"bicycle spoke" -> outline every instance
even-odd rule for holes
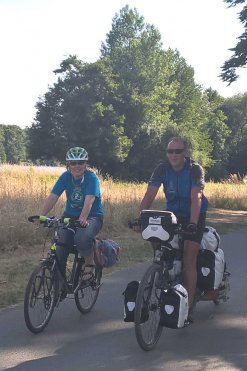
[[[153,264],[147,271],[144,276],[140,284],[138,291],[136,303],[135,316],[135,328],[136,336],[138,343],[143,350],[150,350],[154,347],[158,340],[160,336],[163,328],[159,326],[160,319],[160,315],[159,300],[161,291],[160,282],[161,267],[157,264]]]
[[[80,272],[78,282],[77,280],[78,285],[75,291],[75,299],[76,305],[79,311],[84,314],[89,312],[93,307],[97,299],[99,293],[100,283],[102,272],[101,268],[97,267],[93,268],[92,275],[87,279],[83,270]]]
[[[26,324],[30,331],[36,333],[42,331],[48,323],[50,319],[54,309],[58,295],[58,283],[55,276],[53,271],[51,270],[51,266],[43,263],[35,269],[32,274],[28,283],[25,296],[24,305],[24,313]]]

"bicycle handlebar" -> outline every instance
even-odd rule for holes
[[[78,228],[84,228],[77,219],[71,218],[57,218],[53,216],[51,217],[49,217],[41,215],[33,215],[35,216],[30,216],[28,217],[28,221],[33,223],[36,221],[34,220],[39,220],[40,224],[43,224],[45,228],[46,227],[50,228],[55,227],[62,226]]]

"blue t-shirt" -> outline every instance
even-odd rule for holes
[[[149,181],[149,185],[159,188],[162,183],[167,202],[167,210],[173,212],[177,217],[188,218],[190,217],[191,207],[191,192],[192,188],[197,187],[204,188],[205,181],[204,180],[204,173],[202,167],[191,159],[187,157],[185,158],[184,167],[180,171],[176,172],[170,164],[161,164],[156,167]],[[200,213],[204,213],[207,211],[208,203],[207,199],[203,194]]]
[[[99,180],[97,176],[92,170],[86,169],[83,175],[84,175],[82,179],[75,179],[69,171],[64,172],[59,178],[53,188],[51,192],[59,197],[65,190],[67,199],[65,208],[64,213],[67,217],[79,217],[81,212],[84,205],[85,198],[87,195],[91,195],[96,196],[92,206],[89,216],[103,216],[104,211],[101,196],[100,189]]]

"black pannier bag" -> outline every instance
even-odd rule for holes
[[[137,281],[132,281],[128,283],[126,288],[124,292],[123,291],[124,299],[124,322],[134,322],[135,308],[137,293],[139,286],[139,282]],[[148,308],[143,307],[145,308],[142,309],[141,320],[142,323],[148,320],[149,315],[148,314]]]
[[[177,219],[175,215],[171,212],[167,211],[151,210],[142,210],[140,218],[141,224],[141,230],[143,239],[153,242],[158,241],[166,241],[168,242],[172,240],[174,236],[174,228],[177,223]]]
[[[199,250],[197,261],[197,287],[202,290],[213,290],[218,289],[223,279],[225,268],[225,264],[224,253],[222,249],[218,248],[217,251],[213,251],[205,249]]]
[[[172,288],[165,290],[161,293],[160,304],[161,302],[160,309],[160,326],[162,326],[175,329],[184,327],[185,322],[188,317],[188,295],[187,290],[180,284],[178,284]]]

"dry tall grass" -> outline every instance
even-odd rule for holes
[[[210,207],[217,208],[227,209],[232,210],[247,210],[247,184],[243,182],[231,183],[228,181],[220,183],[208,182],[205,188],[205,193],[209,201]]]
[[[43,202],[58,177],[64,169],[58,168],[7,165],[2,165],[0,169],[0,255],[1,259],[0,282],[0,308],[22,301],[29,274],[42,256],[42,245],[48,229],[36,228],[26,220],[29,215],[39,214]],[[101,178],[101,186],[105,209],[105,216],[102,234],[112,238],[119,242],[122,248],[120,264],[110,269],[117,269],[152,258],[152,250],[149,243],[141,239],[140,235],[129,230],[127,226],[127,221],[137,216],[139,204],[147,185],[143,183],[125,183]],[[211,207],[247,210],[247,185],[236,181],[222,184],[207,182],[205,192],[209,199]],[[161,189],[153,207],[158,209],[164,207],[164,199]],[[62,197],[52,214],[58,216],[62,213],[65,199]],[[50,249],[48,242],[46,252]]]
[[[4,250],[16,249],[20,246],[27,246],[33,244],[35,239],[35,243],[42,243],[44,237],[42,230],[39,234],[27,220],[27,216],[39,213],[43,202],[58,177],[65,170],[61,168],[38,167],[30,166],[4,165],[0,167],[0,205],[1,209],[0,218],[0,249]],[[118,181],[114,181],[110,179],[101,179],[101,187],[104,201],[105,211],[105,219],[103,233],[109,236],[117,236],[123,228],[127,228],[127,222],[137,214],[140,201],[146,189],[146,184],[142,183],[125,183]],[[208,182],[206,186],[205,192],[209,200],[211,207],[223,208],[235,210],[247,210],[247,184],[241,183],[236,184],[227,182],[223,183],[218,183]],[[63,196],[55,208],[53,214],[59,216],[62,212],[64,201]],[[163,201],[162,189],[160,190],[158,198],[154,207],[162,207]]]

